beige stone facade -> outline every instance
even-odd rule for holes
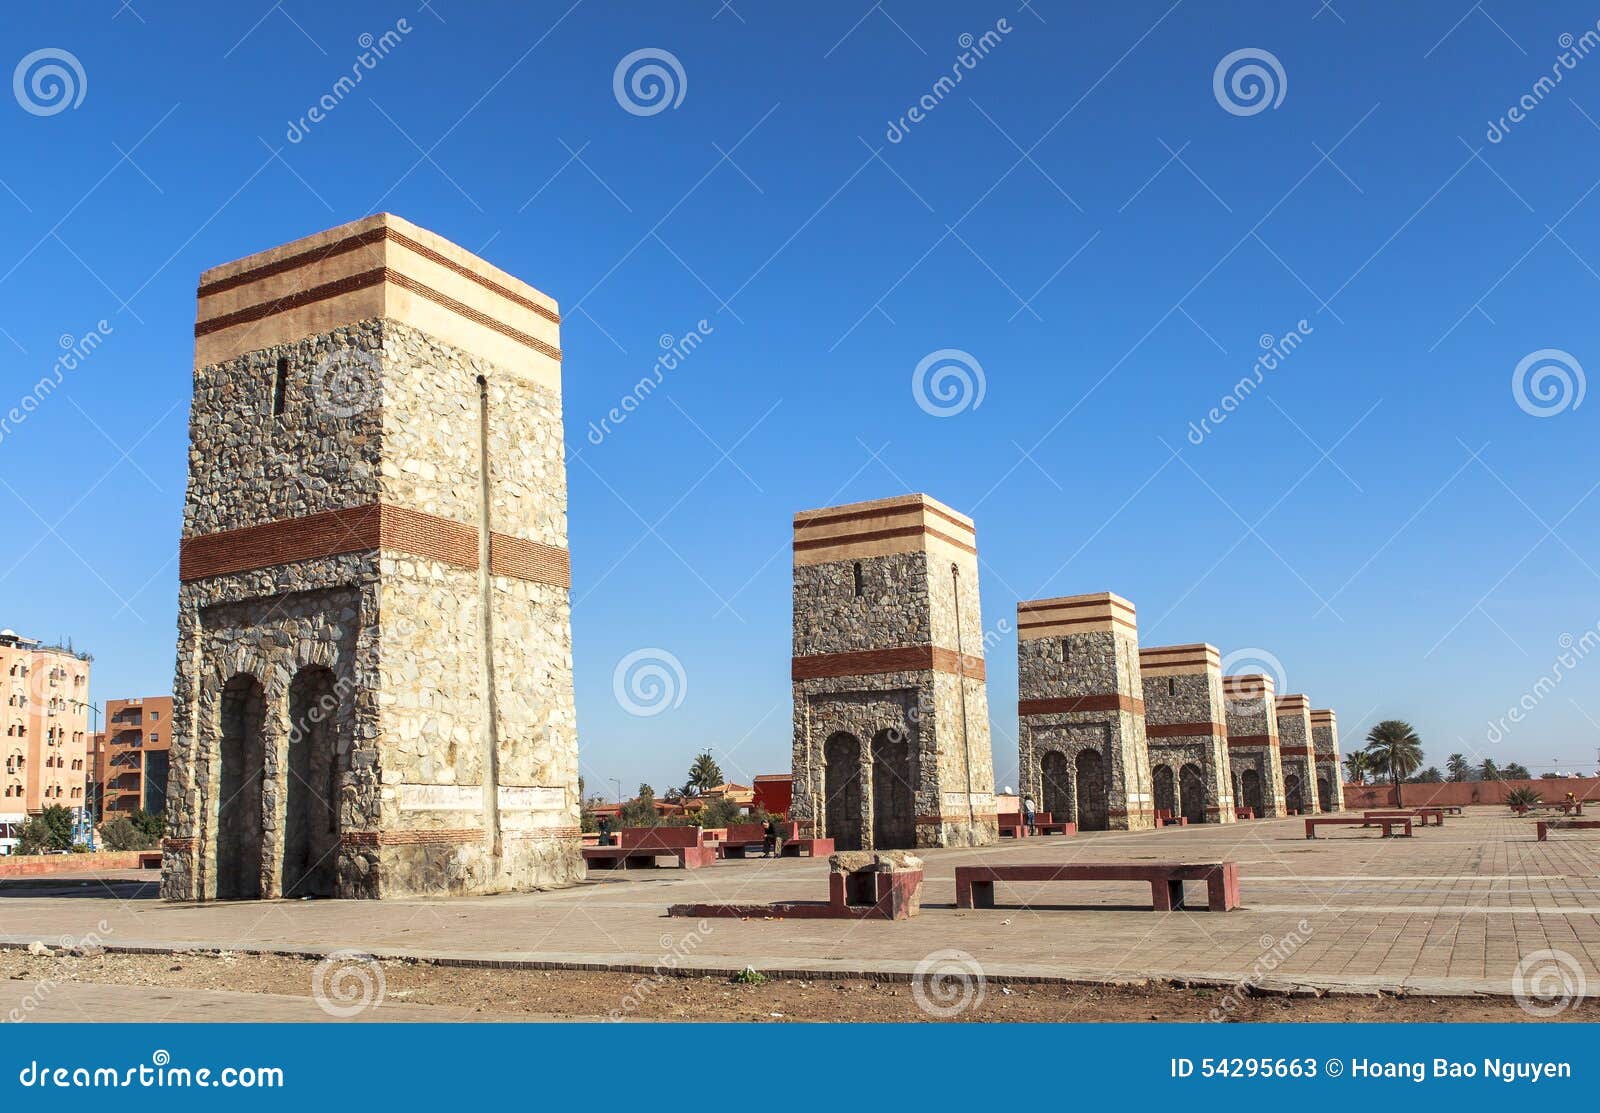
[[[1135,607],[1125,599],[1108,592],[1019,603],[1017,608],[1019,719],[1019,774],[1023,791],[1032,795],[1039,810],[1076,823],[1080,829],[1150,829],[1155,822]]]
[[[1312,709],[1310,713],[1311,731],[1317,766],[1319,804],[1324,812],[1335,812],[1344,810],[1342,755],[1340,751],[1336,715],[1332,709]]]
[[[1313,746],[1309,701],[1304,694],[1288,694],[1277,697],[1275,706],[1279,739],[1279,750],[1284,771],[1286,809],[1296,814],[1311,815],[1321,813],[1317,789],[1319,771]]]
[[[578,846],[577,739],[573,698],[558,316],[552,299],[434,234],[384,213],[206,272],[200,284],[189,480],[180,564],[179,646],[163,895],[175,900],[309,895],[372,898],[482,893],[572,884],[583,875]]]
[[[1279,744],[1274,679],[1264,673],[1223,677],[1230,762],[1234,774],[1236,805],[1254,809],[1255,817],[1283,817],[1286,813],[1284,777]]]
[[[793,651],[792,666],[794,710],[792,820],[833,840],[840,851],[990,844],[997,837],[974,525],[969,517],[921,494],[803,512],[794,518]]]
[[[1190,823],[1232,823],[1236,817],[1219,651],[1208,643],[1140,649],[1147,744],[1151,761],[1154,808],[1187,818]]]

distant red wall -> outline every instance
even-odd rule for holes
[[[0,878],[109,870],[126,870],[139,868],[141,854],[150,852],[129,851],[90,854],[34,855],[12,855],[0,857]]]
[[[1408,805],[1444,805],[1503,804],[1508,793],[1518,788],[1532,787],[1546,803],[1560,802],[1570,791],[1579,799],[1600,798],[1600,777],[1576,778],[1411,784],[1402,784],[1403,802]],[[1345,782],[1344,797],[1347,810],[1359,810],[1394,804],[1394,787],[1386,783],[1362,785]]]

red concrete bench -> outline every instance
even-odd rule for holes
[[[1020,813],[999,813],[998,818],[998,833],[1001,838],[1021,838],[1028,837],[1030,833]]]
[[[1315,829],[1319,826],[1359,826],[1363,827],[1377,825],[1382,827],[1382,837],[1390,838],[1398,827],[1406,837],[1412,836],[1413,819],[1409,817],[1381,818],[1376,817],[1372,819],[1349,817],[1309,817],[1304,820],[1305,826],[1305,839],[1316,839]]]
[[[1430,818],[1435,826],[1443,826],[1444,813],[1442,808],[1432,807],[1422,807],[1414,809],[1382,809],[1363,812],[1363,819],[1371,821],[1375,820],[1403,818],[1410,817],[1418,820],[1421,826],[1427,827]]]
[[[1169,809],[1157,809],[1155,813],[1155,824],[1158,829],[1168,826],[1188,826],[1188,818],[1181,816],[1174,817]]]
[[[1124,862],[981,866],[957,866],[956,871],[956,907],[962,909],[995,908],[994,882],[1117,881],[1149,882],[1152,893],[1152,908],[1157,911],[1178,911],[1186,908],[1183,886],[1184,881],[1204,881],[1207,885],[1209,911],[1227,911],[1239,906],[1238,866],[1235,862],[1207,863],[1134,863]]]
[[[1256,817],[1255,812],[1253,807],[1235,807],[1235,812],[1236,820],[1254,820]]]
[[[619,846],[582,847],[585,862],[598,869],[631,868],[655,868],[659,857],[674,856],[683,869],[695,869],[710,865],[715,859],[716,851],[702,844],[702,833],[699,827],[664,827],[624,828],[619,834]]]
[[[1547,841],[1549,829],[1553,826],[1557,829],[1600,829],[1600,820],[1549,821],[1541,820],[1536,823],[1537,831],[1537,841]]]
[[[1068,821],[1057,821],[1050,812],[1036,813],[1035,822],[1035,829],[1039,835],[1059,834],[1066,836],[1076,835],[1077,831],[1076,823]]]

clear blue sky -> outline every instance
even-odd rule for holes
[[[1600,368],[1600,57],[1575,44],[1559,86],[1533,91],[1595,19],[1593,6],[1285,0],[1254,3],[821,4],[395,3],[209,5],[99,0],[10,10],[4,67],[42,48],[69,51],[83,71],[69,103],[0,97],[0,366],[8,408],[51,370],[61,339],[109,323],[106,342],[0,444],[0,624],[94,652],[94,699],[170,690],[195,280],[201,269],[384,208],[433,229],[547,291],[562,304],[578,706],[584,770],[592,788],[680,782],[693,751],[708,745],[734,778],[789,767],[790,515],[797,509],[922,489],[977,518],[986,623],[1012,617],[1016,599],[1111,589],[1136,602],[1145,645],[1200,641],[1272,653],[1293,689],[1339,711],[1347,751],[1378,717],[1411,719],[1435,764],[1455,750],[1535,767],[1594,768],[1600,732],[1600,659],[1579,661],[1493,743],[1488,728],[1554,670],[1562,645],[1600,622],[1596,429],[1600,399],[1532,417],[1513,396],[1513,369],[1545,348]],[[616,664],[639,649],[665,649],[683,665],[682,702],[652,717],[627,714],[612,692]],[[940,418],[917,405],[912,370],[941,348],[969,352],[984,371],[982,403]],[[619,61],[642,48],[669,52],[682,67],[681,100],[649,115],[624,111],[612,84]],[[584,435],[652,367],[662,335],[680,336],[705,319],[712,331],[698,351],[598,446]],[[1281,100],[1226,110],[1213,89],[1218,62],[1243,48],[1272,54]],[[1015,640],[1000,635],[988,661],[997,775],[1015,779]],[[1206,437],[1188,433],[1252,369],[1263,337],[1279,338],[1306,321],[1303,344]],[[285,135],[398,19],[411,30],[296,143]],[[952,90],[932,92],[969,35],[1010,27]],[[1493,143],[1485,132],[1526,94],[1534,107]],[[888,127],[928,94],[933,108],[891,142]]]

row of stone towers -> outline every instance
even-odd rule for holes
[[[983,845],[995,840],[997,820],[984,672],[987,644],[978,599],[976,534],[972,520],[924,494],[803,512],[794,518],[793,660],[793,818],[843,849]],[[1277,695],[1268,675],[1223,676],[1218,649],[1205,643],[1140,649],[1135,605],[1111,592],[1022,602],[1017,605],[1019,778],[1039,809],[1085,829],[1151,829],[1159,811],[1197,823],[1234,823],[1237,807],[1251,807],[1259,818],[1343,809],[1336,721],[1332,710],[1311,710],[1304,694]]]

